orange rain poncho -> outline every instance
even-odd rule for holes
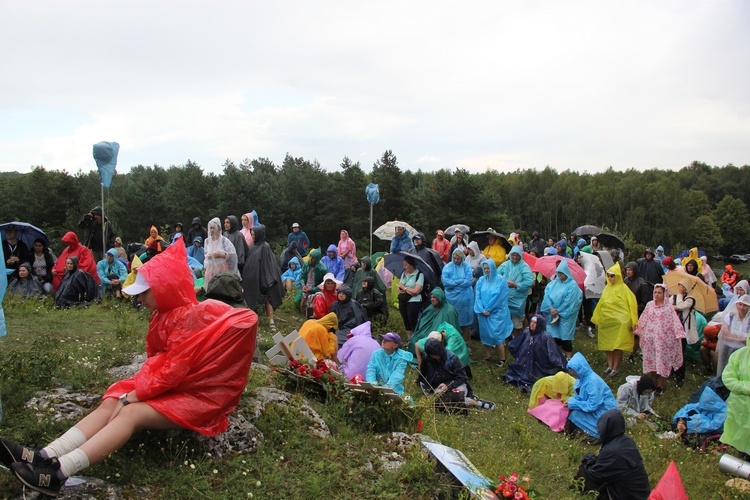
[[[146,278],[157,302],[157,310],[152,313],[146,340],[147,360],[135,376],[113,384],[102,398],[115,398],[134,389],[139,400],[148,404],[174,423],[208,436],[214,436],[226,430],[228,423],[227,416],[236,408],[246,384],[253,354],[257,330],[257,315],[249,309],[235,309],[221,302],[210,299],[198,304],[193,288],[193,274],[187,266],[185,245],[172,245],[140,268],[139,272]]]
[[[623,281],[619,263],[615,263],[606,273],[615,275],[615,283],[611,284],[608,280],[590,321],[598,326],[598,349],[602,351],[610,351],[619,350],[631,352],[634,344],[633,329],[636,325],[638,320],[638,310],[635,296]]]

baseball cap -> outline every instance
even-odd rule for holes
[[[299,223],[296,223],[296,222],[292,224],[292,228],[298,228],[300,227]]]
[[[140,294],[150,289],[150,286],[142,272],[136,275],[136,279],[134,283],[122,289],[122,292],[128,295],[133,296]]]
[[[394,332],[390,332],[385,334],[380,335],[381,339],[391,341],[395,342],[399,347],[401,344],[401,339],[399,335]]]

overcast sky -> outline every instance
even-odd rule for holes
[[[366,172],[387,148],[395,153],[403,170],[468,169],[472,171],[551,168],[587,172],[615,169],[678,169],[698,159],[711,165],[750,164],[750,2],[742,0],[608,1],[379,1],[375,2],[329,1],[20,1],[0,0],[0,171],[27,171],[38,164],[50,169],[93,170],[92,145],[103,140],[120,142],[118,172],[136,165],[182,165],[190,158],[206,171],[221,172],[223,162],[268,157],[279,166],[286,154],[318,161],[324,168],[335,171],[345,155],[360,163]]]

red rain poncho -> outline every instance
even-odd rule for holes
[[[208,436],[216,435],[226,430],[228,423],[227,416],[236,408],[246,384],[254,350],[257,331],[257,315],[249,309],[235,309],[221,302],[210,299],[198,304],[194,294],[192,274],[187,266],[186,248],[182,245],[173,245],[142,266],[139,271],[147,280],[154,294],[158,308],[152,314],[146,339],[147,360],[135,376],[113,384],[104,394],[103,398],[115,398],[134,389],[139,400],[145,402],[176,424]]]
[[[60,240],[68,245],[62,251],[55,264],[54,269],[57,273],[53,278],[53,289],[56,292],[66,272],[66,259],[72,256],[79,257],[78,269],[86,272],[92,276],[98,285],[101,283],[97,272],[95,259],[90,249],[80,244],[78,237],[75,232],[69,231]]]

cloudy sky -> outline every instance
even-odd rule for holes
[[[401,169],[465,168],[473,171],[542,168],[595,172],[607,169],[680,168],[697,159],[711,165],[750,164],[750,2],[742,0],[608,1],[375,1],[105,1],[43,0],[31,2],[0,0],[0,171],[28,171],[33,166],[72,171],[95,169],[90,146],[104,139],[121,143],[118,172],[136,165],[182,165],[190,158],[208,171],[221,172],[224,160],[267,157],[279,165],[286,154],[318,160],[325,169],[335,170],[346,155],[366,169],[388,148],[397,155]]]

